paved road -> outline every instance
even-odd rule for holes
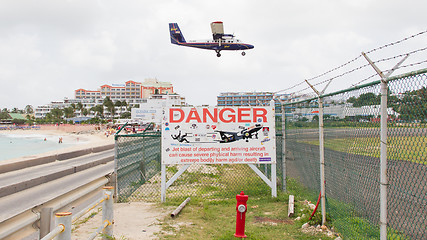
[[[64,160],[22,169],[20,170],[0,174],[0,198],[50,181],[93,167],[97,165],[106,163],[114,160],[114,149],[110,149],[99,153],[94,153],[77,157],[72,159]]]

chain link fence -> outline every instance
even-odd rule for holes
[[[117,179],[117,189],[119,200],[120,202],[132,200],[131,196],[142,186],[153,184],[155,177],[159,174],[161,167],[161,134],[156,132],[154,133],[133,134],[127,135],[116,135],[115,137],[116,151],[115,156]],[[153,186],[146,194],[148,199],[153,199],[156,195],[156,191],[161,191]]]
[[[138,201],[159,202],[161,198],[161,137],[160,133],[146,133],[142,134],[116,135],[117,189],[120,202],[133,201]],[[197,198],[212,199],[235,198],[235,195],[242,191],[252,196],[271,195],[271,189],[250,167],[245,164],[193,164],[166,190],[167,201],[180,201],[184,200],[188,197]],[[167,181],[184,165],[168,165],[166,168],[166,181]],[[257,164],[257,167],[271,180],[271,164]],[[281,171],[281,160],[277,159],[277,171]],[[278,183],[280,180],[281,174],[278,174]]]
[[[336,230],[345,237],[351,239],[379,239],[380,190],[380,82],[374,82],[366,85],[323,97],[324,144],[326,194],[326,210]],[[388,178],[387,195],[387,239],[427,239],[427,128],[427,107],[426,70],[393,79],[388,83],[387,124],[387,174]],[[301,183],[312,191],[312,201],[316,201],[320,191],[319,130],[319,107],[317,98],[310,100],[286,105],[287,119],[286,139],[288,176],[299,179]]]
[[[328,222],[346,239],[379,239],[380,181],[380,81],[322,96],[323,101],[325,178],[326,186],[326,209]],[[427,108],[426,69],[400,77],[392,78],[388,84],[387,175],[388,179],[387,192],[387,239],[427,239],[427,211]],[[316,202],[320,189],[319,112],[317,98],[295,103],[285,104],[286,120],[286,164],[282,165],[282,116],[280,107],[276,105],[276,167],[278,190],[283,189],[282,174],[282,166],[286,169],[286,176],[297,180],[312,192],[311,201]],[[161,198],[161,137],[159,133],[143,133],[145,134],[116,135],[116,167],[118,182],[119,201],[138,201],[159,202]],[[204,199],[214,199],[234,198],[241,190],[253,197],[271,195],[271,190],[254,171],[244,164],[204,164],[193,164],[166,190],[167,202],[180,202],[188,197]],[[166,167],[166,180],[170,179],[183,166],[179,165],[171,165]],[[271,164],[258,164],[257,167],[271,179]]]

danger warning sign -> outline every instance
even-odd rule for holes
[[[223,108],[215,107],[189,107],[173,108],[165,108],[163,112],[162,131],[162,164],[185,164],[194,163],[217,164],[228,163],[226,164],[241,163],[276,163],[275,135],[275,128],[274,107],[227,107]]]

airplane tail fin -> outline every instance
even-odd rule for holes
[[[184,43],[186,42],[184,37],[182,33],[179,28],[178,24],[176,23],[169,23],[170,35],[172,45],[173,44],[177,44]]]

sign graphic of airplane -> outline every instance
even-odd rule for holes
[[[247,142],[255,136],[255,139],[258,139],[258,131],[262,128],[262,124],[255,124],[257,125],[247,128],[246,128],[239,132],[223,131],[218,130],[217,132],[220,134],[221,140],[216,140],[222,143],[227,143],[237,141],[242,139],[247,141],[245,142]]]
[[[224,34],[223,26],[223,22],[212,22],[211,27],[213,36],[213,40],[192,40],[187,42],[184,37],[177,23],[169,23],[171,43],[182,46],[198,48],[210,50],[215,50],[217,57],[221,57],[220,51],[225,50],[246,50],[255,48],[253,45],[243,43],[239,40],[234,38],[234,35],[230,34]],[[241,56],[245,56],[246,53],[243,51]]]

